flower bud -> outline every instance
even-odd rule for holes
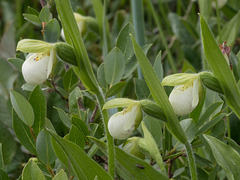
[[[169,100],[173,108],[175,113],[180,116],[186,115],[190,113],[195,109],[198,104],[199,100],[199,95],[201,92],[202,86],[199,79],[199,74],[195,74],[179,73],[180,74],[175,74],[164,78],[162,83],[165,85],[175,86],[169,96]]]
[[[57,42],[59,43],[55,43],[56,54],[57,58],[64,62],[65,62],[71,65],[77,66],[77,62],[76,57],[74,51],[74,49],[69,44],[61,42]]]
[[[156,103],[152,101],[145,99],[146,100],[141,100],[140,103],[142,110],[148,115],[155,118],[160,119],[164,121],[166,121],[166,118],[164,113],[161,107]]]
[[[52,71],[53,65],[56,58],[54,49],[49,50],[51,51],[47,51],[40,53],[31,53],[27,55],[27,57],[22,66],[22,73],[24,78],[26,82],[32,85],[37,85],[42,83],[47,80]]]
[[[86,21],[86,17],[81,15],[77,13],[74,13],[74,16],[77,23],[78,28],[82,35],[82,36],[86,33],[87,29]],[[65,40],[65,35],[63,29],[61,31],[61,35],[64,40]]]
[[[201,72],[200,74],[199,72],[200,78],[201,80],[204,85],[205,86],[210,89],[219,93],[223,94],[223,91],[218,81],[214,76],[213,73],[207,72]]]
[[[138,157],[142,159],[146,158],[145,157],[144,153],[142,153],[142,152],[138,146],[138,140],[142,138],[137,137],[133,137],[128,139],[127,139],[123,145],[123,150],[128,153]]]
[[[136,129],[139,125],[142,119],[142,114],[140,106],[137,104],[134,105],[128,107],[123,110],[123,111],[116,113],[110,117],[108,124],[108,128],[109,132],[113,138],[121,140],[128,138]]]

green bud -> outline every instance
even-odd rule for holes
[[[221,86],[218,81],[214,76],[213,73],[209,72],[201,72],[200,74],[199,72],[200,78],[201,80],[204,85],[205,86],[210,89],[219,93],[223,94],[223,90],[222,90]]]
[[[142,138],[136,137],[131,137],[133,138],[128,138],[123,145],[123,150],[128,153],[133,155],[142,159],[146,158],[145,157],[144,153],[142,153],[142,152],[138,146],[138,140]]]
[[[152,101],[148,100],[141,100],[140,103],[142,109],[146,114],[150,116],[161,120],[166,121],[166,118],[164,113],[160,106],[156,103]]]
[[[77,62],[76,57],[74,51],[74,49],[69,44],[61,42],[57,43],[55,43],[56,54],[57,58],[58,58],[62,61],[72,65],[77,66]]]

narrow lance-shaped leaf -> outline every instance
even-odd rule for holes
[[[207,135],[203,135],[205,139],[209,145],[216,160],[219,165],[225,170],[228,177],[228,179],[240,179],[240,156],[237,151],[236,151],[232,148],[219,140],[211,136]]]
[[[79,30],[75,19],[73,13],[69,0],[55,0],[56,5],[58,13],[60,17],[65,34],[65,37],[68,43],[74,47],[74,51],[76,56],[78,68],[74,67],[74,70],[86,88],[92,92],[92,93],[97,94],[98,92],[98,87],[96,79],[93,72],[87,52],[81,35]]]
[[[97,175],[99,180],[110,180],[112,179],[108,173],[99,165],[85,154],[85,153],[79,146],[75,144],[70,141],[63,139],[57,135],[49,131],[48,131],[51,135],[53,137],[52,140],[53,146],[57,156],[68,168],[70,163],[72,168],[71,168],[75,176],[79,179],[85,179],[83,180],[94,179]]]
[[[210,65],[215,76],[218,80],[224,92],[225,98],[226,96],[226,101],[229,106],[240,119],[240,93],[233,75],[227,62],[214,38],[212,33],[203,17],[200,14],[201,33],[202,37],[202,41],[206,58],[209,64]]]

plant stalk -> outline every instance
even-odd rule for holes
[[[103,105],[105,104],[105,100],[104,96],[101,91],[101,89],[100,88],[100,93],[96,95],[96,96],[98,103],[99,109],[101,113],[104,125],[105,132],[107,137],[108,161],[108,171],[110,175],[114,178],[115,178],[115,170],[114,153],[114,142],[112,137],[109,132],[107,126],[108,128],[108,122],[109,118],[108,111],[105,109],[103,109]]]
[[[194,155],[193,150],[190,143],[188,141],[186,144],[185,142],[185,146],[187,153],[187,154],[189,165],[191,177],[192,180],[197,180],[197,172],[196,168]]]

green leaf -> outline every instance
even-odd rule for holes
[[[80,91],[79,87],[76,87],[69,95],[69,110],[71,114],[75,114],[79,115],[80,111],[79,113],[78,101],[80,97],[81,99],[83,96],[81,90]]]
[[[134,36],[135,32],[133,26],[131,23],[126,24],[124,27],[123,27],[119,33],[119,36],[118,34],[116,45],[122,52],[124,54],[125,62],[128,62],[133,55],[134,51],[133,52],[133,47],[131,41],[130,34],[133,34]]]
[[[70,92],[71,89],[73,85],[77,83],[78,82],[78,78],[74,72],[72,68],[68,70],[65,74],[63,78],[63,85],[64,89],[68,92]]]
[[[46,130],[43,129],[38,135],[37,137],[36,144],[36,149],[38,157],[42,163],[43,162],[46,165],[50,165],[55,161],[56,157],[56,156],[53,149],[51,142],[51,138],[49,134]]]
[[[204,113],[202,115],[199,119],[197,123],[196,124],[196,125],[198,128],[203,124],[208,121],[210,117],[214,112],[216,109],[222,105],[222,102],[217,102],[215,103],[214,103],[208,106]]]
[[[99,180],[110,180],[112,179],[104,169],[94,161],[86,155],[84,151],[77,145],[73,143],[70,141],[63,139],[55,134],[49,131],[47,131],[51,134],[52,138],[52,141],[54,149],[55,152],[57,156],[65,165],[67,168],[71,163],[72,171],[74,174],[79,180],[84,179],[88,180],[89,179],[94,179],[97,175]]]
[[[34,121],[34,112],[32,107],[30,103],[19,93],[13,90],[11,90],[10,93],[10,97],[12,105],[14,109],[20,118],[26,125],[31,126],[33,125]]]
[[[2,165],[6,165],[10,163],[11,163],[12,160],[16,152],[17,145],[15,140],[11,133],[9,132],[8,128],[1,123],[0,124],[0,141],[1,147],[0,149],[2,156],[0,156],[0,159],[2,158],[3,156],[3,160]],[[1,159],[0,161],[0,165],[1,163]],[[1,170],[1,166],[0,168]]]
[[[39,18],[41,22],[45,22],[46,23],[52,19],[52,14],[50,12],[49,8],[45,6],[46,7],[43,7],[39,14]]]
[[[61,20],[64,31],[69,33],[65,33],[65,37],[68,43],[73,46],[75,54],[77,61],[78,68],[74,66],[74,70],[76,74],[80,79],[86,88],[87,89],[91,92],[95,94],[99,93],[99,88],[89,60],[87,52],[81,35],[79,30],[69,1],[63,0],[55,0],[55,3],[57,8],[58,14]]]
[[[108,87],[107,86],[106,78],[105,75],[104,64],[103,63],[98,67],[97,72],[97,79],[100,85],[104,88]]]
[[[36,144],[34,139],[30,131],[28,126],[24,124],[18,116],[14,109],[13,110],[13,116],[12,114],[13,122],[13,128],[16,135],[19,140],[24,147],[29,150],[32,154],[36,154]]]
[[[212,69],[213,73],[218,80],[224,92],[228,106],[233,110],[236,115],[240,118],[240,93],[238,88],[237,87],[236,82],[227,62],[216,42],[211,31],[202,16],[200,16],[200,18],[202,41],[206,58],[208,62]]]
[[[115,147],[115,151],[116,169],[117,173],[125,180],[148,180],[159,179],[163,180],[168,179],[167,177],[156,170],[150,165],[148,163],[141,159],[126,153],[121,149],[117,147]],[[89,137],[100,149],[101,151],[107,155],[107,148],[106,144],[93,137]],[[139,168],[139,166],[141,167],[143,168]]]
[[[74,125],[72,125],[69,133],[69,140],[73,142],[83,149],[84,151],[85,143],[85,136],[83,132],[77,127]]]
[[[174,33],[181,42],[185,44],[194,44],[194,40],[192,36],[190,35],[188,31],[184,25],[181,21],[180,17],[176,14],[175,13],[171,13],[167,16],[169,17],[170,24],[171,22],[172,29]]]
[[[219,113],[215,116],[207,123],[200,128],[199,129],[196,134],[197,135],[199,135],[207,131],[213,127],[219,122],[226,116],[226,113],[221,113],[221,112]]]
[[[22,72],[22,65],[24,62],[24,60],[17,58],[9,58],[8,61],[12,63],[17,69],[19,72]]]
[[[145,116],[143,120],[143,121],[145,124],[148,130],[151,134],[158,146],[160,149],[162,146],[162,133],[161,128],[162,130],[161,122],[158,120],[149,116]]]
[[[107,56],[104,63],[104,67],[106,80],[110,86],[110,87],[115,84],[119,82],[121,79],[123,75],[124,71],[124,65],[125,63],[123,54],[119,48],[115,47],[116,48],[113,48]]]
[[[54,176],[53,180],[68,180],[68,179],[67,175],[63,169],[61,171]]]
[[[163,160],[160,153],[157,145],[153,137],[146,127],[144,122],[142,122],[142,126],[141,126],[143,131],[144,137],[145,138],[140,139],[138,143],[139,147],[144,150],[147,151],[156,162],[160,168],[161,172],[162,173],[166,175],[166,171]]]
[[[33,8],[29,6],[28,7],[28,12],[31,14],[39,16],[39,12]]]
[[[130,60],[126,63],[128,64],[125,64],[123,79],[125,79],[129,77],[137,68],[138,66],[138,62],[136,58],[136,56],[132,56]],[[145,56],[146,55],[149,49],[152,45],[153,44],[147,44],[142,47],[142,48],[144,52]]]
[[[233,149],[235,149],[240,155],[240,146],[232,139],[228,137],[224,137],[224,138]]]
[[[122,89],[126,84],[126,82],[124,81],[122,81],[116,84],[111,87],[110,88],[107,92],[106,95],[106,97],[110,97],[116,94],[122,90]]]
[[[42,172],[38,166],[33,160],[34,159],[30,159],[26,165],[25,166],[23,170],[22,176],[22,180],[45,180],[45,178]]]
[[[60,37],[60,26],[57,20],[55,18],[51,20],[45,25],[44,32],[44,40],[47,42],[53,43],[58,41]]]
[[[71,120],[72,124],[76,126],[84,135],[85,138],[88,134],[89,135],[88,127],[84,121],[79,118],[75,116],[72,116]],[[86,138],[85,140],[87,140]]]
[[[25,19],[33,24],[37,26],[41,26],[41,22],[38,16],[36,15],[24,13],[24,15],[23,13],[24,19]]]
[[[135,78],[134,77],[135,92],[138,98],[138,100],[145,99],[147,99],[149,97],[150,93],[149,89],[145,81],[141,79]]]
[[[64,110],[60,108],[54,107],[58,112],[60,118],[64,125],[66,125],[69,129],[71,126],[71,121],[69,117],[65,111],[64,113]]]
[[[156,57],[154,63],[154,67],[153,65],[156,74],[157,74],[158,77],[161,82],[162,80],[164,75],[163,66],[162,68],[162,64],[161,60],[162,62],[161,56],[162,58],[161,53],[161,52],[160,50]]]
[[[219,140],[209,135],[203,135],[205,139],[208,143],[217,162],[226,172],[228,179],[240,179],[240,156],[237,151],[236,151],[232,148]]]
[[[39,85],[35,87],[35,88],[32,92],[29,98],[29,103],[32,105],[34,113],[34,123],[32,127],[36,135],[37,136],[40,131],[41,131],[44,126],[45,122],[45,118],[47,114],[47,105],[45,97],[41,89],[40,85]]]
[[[237,35],[240,27],[240,20],[239,22],[240,16],[240,11],[238,11],[238,13],[229,21],[225,24],[221,31],[219,35],[218,42],[220,43],[224,43],[222,42],[227,41],[227,44],[231,46],[233,46],[233,45],[236,40]]]
[[[6,172],[4,172],[1,168],[0,170],[0,179],[3,180],[9,180],[9,178]]]

